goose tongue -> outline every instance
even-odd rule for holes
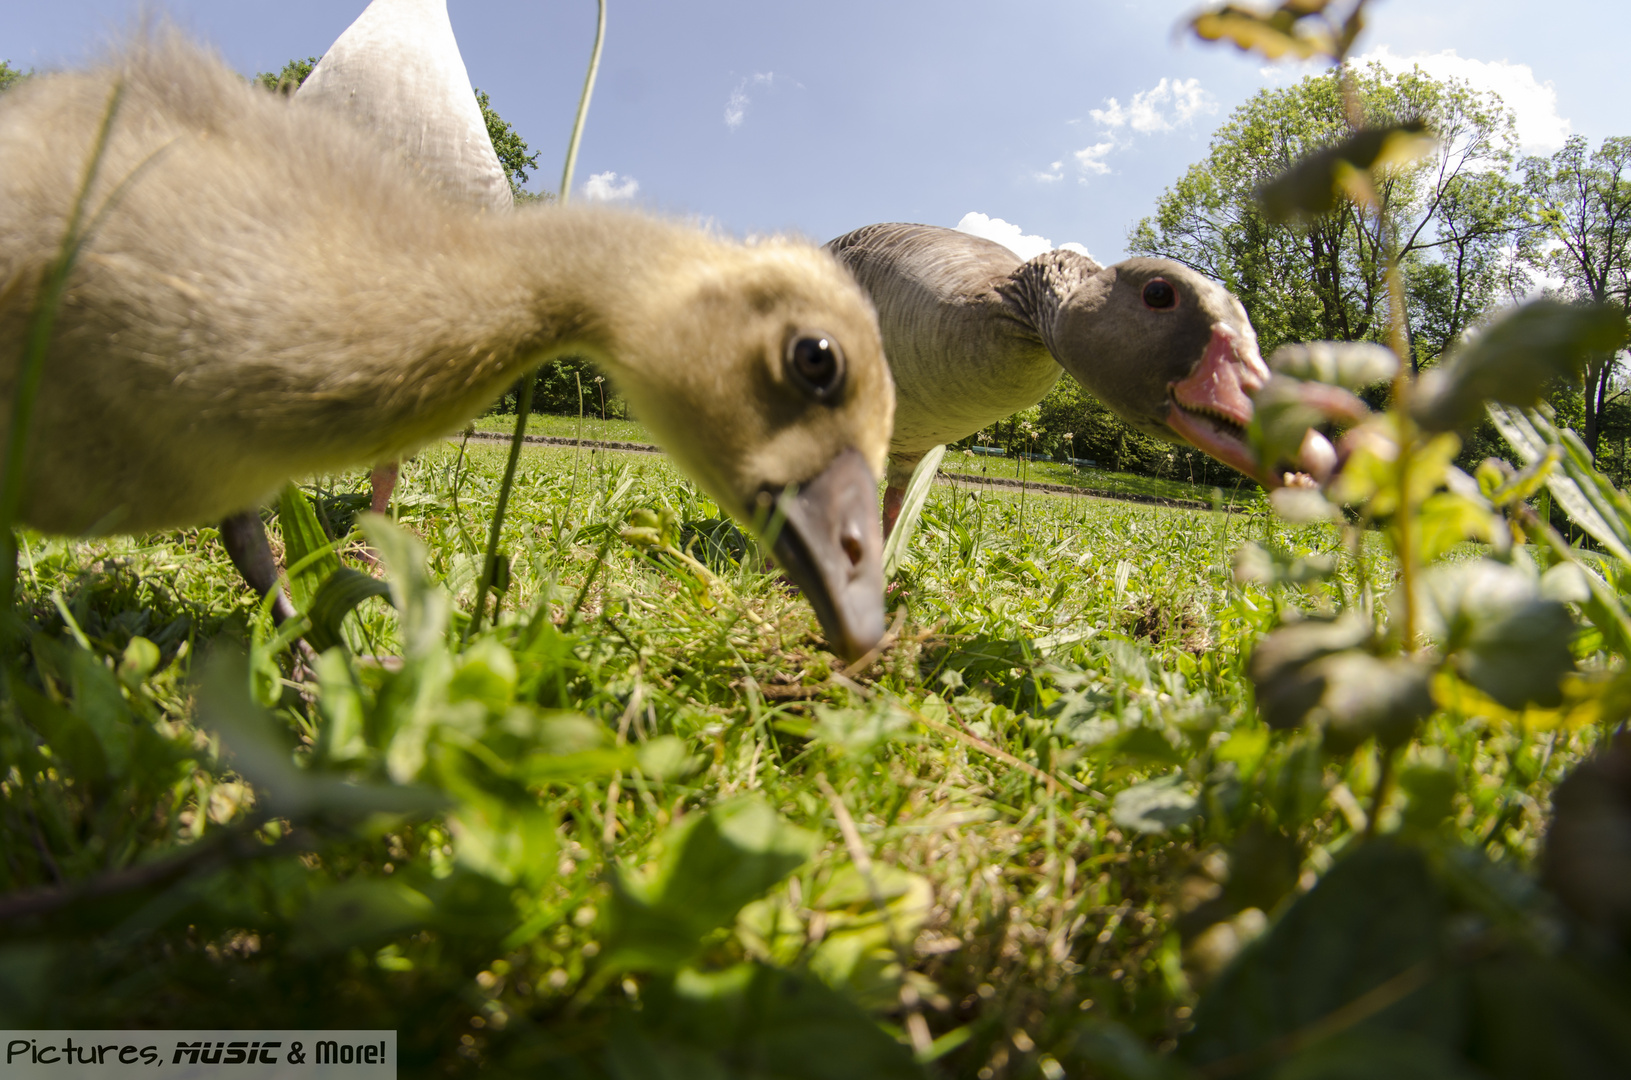
[[[1167,419],[1168,426],[1186,441],[1220,461],[1256,479],[1270,488],[1281,486],[1281,480],[1260,462],[1245,440],[1245,430],[1254,416],[1250,394],[1263,387],[1270,375],[1255,346],[1221,321],[1212,326],[1211,338],[1199,364],[1191,374],[1169,386],[1171,405]]]
[[[834,650],[854,661],[874,647],[883,636],[885,625],[881,553],[883,544],[878,512],[877,483],[860,452],[852,448],[838,455],[823,472],[780,501],[785,522],[773,540],[775,558],[809,600]]]

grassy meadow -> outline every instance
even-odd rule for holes
[[[824,649],[811,610],[664,457],[547,447],[525,450],[504,532],[512,568],[497,625],[457,648],[507,448],[448,442],[405,462],[394,514],[404,532],[370,532],[400,591],[363,601],[343,625],[343,642],[299,674],[208,529],[87,543],[24,536],[21,588],[29,625],[26,714],[55,736],[42,752],[15,717],[4,726],[5,893],[46,896],[0,932],[0,1014],[14,1027],[342,1026],[398,1030],[404,1075],[564,1075],[671,1076],[1166,1076],[1199,997],[1232,959],[1365,833],[1436,833],[1513,871],[1535,862],[1552,785],[1590,746],[1593,730],[1495,722],[1476,707],[1440,709],[1405,753],[1398,781],[1383,790],[1373,742],[1334,759],[1305,731],[1269,731],[1257,717],[1243,666],[1257,636],[1294,608],[1313,614],[1393,580],[1380,543],[1351,558],[1332,525],[1292,526],[1263,512],[1227,514],[937,485],[890,599],[897,627],[882,654],[847,669]],[[1333,573],[1265,586],[1237,581],[1231,558],[1248,539]],[[362,472],[306,485],[319,520],[345,538],[366,486]],[[368,568],[356,541],[340,547],[350,566]]]
[[[1086,466],[1076,466],[1054,461],[1036,461],[976,454],[970,449],[951,449],[942,463],[940,472],[1079,488],[1087,492],[1146,501],[1160,500],[1225,505],[1240,508],[1261,504],[1261,491],[1253,482],[1242,480],[1237,487],[1223,489],[1172,479]],[[634,420],[604,419],[597,416],[575,417],[536,413],[529,418],[527,433],[552,437],[651,444],[651,438],[641,423]],[[473,430],[487,434],[512,434],[515,415],[490,413],[473,421]]]

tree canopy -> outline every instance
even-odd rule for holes
[[[510,184],[512,194],[518,202],[551,197],[548,193],[534,193],[526,191],[523,186],[528,179],[528,171],[538,168],[538,152],[528,153],[529,146],[516,130],[491,106],[489,95],[476,88],[475,95],[496,154]]]
[[[1531,201],[1529,219],[1534,225],[1523,232],[1518,251],[1526,264],[1538,272],[1561,296],[1575,301],[1616,305],[1631,314],[1631,137],[1608,138],[1593,152],[1584,137],[1574,136],[1550,158],[1530,157],[1523,162],[1524,192]],[[1609,395],[1620,358],[1605,354],[1592,359],[1585,374],[1582,437],[1594,457],[1606,426],[1607,412],[1617,394]]]
[[[1397,74],[1374,65],[1354,73],[1366,124],[1377,126],[1424,119],[1439,139],[1434,153],[1412,164],[1385,170],[1377,187],[1378,212],[1368,212],[1351,198],[1339,198],[1325,215],[1287,223],[1271,222],[1258,203],[1258,189],[1308,155],[1340,140],[1348,132],[1341,89],[1334,71],[1309,77],[1290,87],[1263,90],[1234,112],[1213,137],[1209,153],[1159,198],[1154,215],[1141,221],[1128,236],[1131,251],[1175,259],[1224,282],[1243,299],[1266,352],[1289,340],[1382,340],[1388,322],[1385,251],[1395,244],[1412,302],[1411,349],[1414,366],[1431,362],[1484,312],[1506,282],[1513,231],[1522,225],[1520,189],[1509,176],[1516,145],[1512,113],[1498,98],[1458,82],[1436,80],[1417,70]]]
[[[269,90],[286,95],[292,95],[302,84],[319,62],[319,57],[309,57],[304,59],[297,58],[289,60],[279,72],[262,72],[257,74],[253,81]]]
[[[27,77],[27,73],[13,67],[9,61],[0,60],[0,92],[4,91],[23,79]]]

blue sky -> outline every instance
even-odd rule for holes
[[[1231,49],[1188,40],[1173,29],[1192,4],[1170,0],[980,0],[826,0],[811,2],[609,0],[607,44],[577,171],[574,197],[620,197],[659,212],[703,218],[732,233],[793,231],[819,241],[871,222],[902,220],[954,226],[972,213],[1003,220],[1026,234],[1085,245],[1101,262],[1120,259],[1127,232],[1186,167],[1204,154],[1210,132],[1255,91],[1296,78]],[[1631,3],[1598,0],[1545,9],[1532,0],[1378,0],[1359,51],[1423,63],[1500,90],[1520,107],[1520,130],[1532,151],[1552,150],[1568,132],[1592,139],[1631,133],[1620,72],[1631,33]],[[593,30],[594,0],[450,0],[450,14],[473,80],[541,155],[533,187],[555,188]],[[320,55],[365,6],[365,0],[171,0],[166,10],[245,72],[276,69],[293,56]],[[1,0],[0,56],[26,68],[82,64],[135,16],[137,0]]]

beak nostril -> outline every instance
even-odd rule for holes
[[[860,537],[853,532],[847,531],[840,538],[840,547],[849,560],[852,566],[860,566],[864,556],[864,548]]]

